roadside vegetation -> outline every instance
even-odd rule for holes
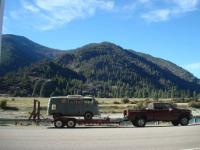
[[[145,98],[147,99],[141,98],[142,99],[136,98],[97,98],[98,103],[100,110],[101,113],[122,113],[124,110],[129,109],[141,109],[146,108],[147,105],[156,100]],[[0,97],[0,114],[1,112],[0,118],[8,117],[13,116],[13,118],[16,117],[28,118],[29,116],[29,112],[32,112],[33,102],[34,98],[28,97]],[[199,110],[200,108],[200,100],[190,100],[186,99],[182,100],[178,99],[159,99],[155,101],[159,101],[176,104],[178,108],[187,108]],[[48,102],[48,98],[35,98],[36,99],[40,101],[41,105],[41,115],[46,116]]]
[[[8,100],[4,99],[0,101],[0,108],[5,109],[3,108],[7,107],[7,101]]]
[[[189,102],[189,105],[190,107],[200,109],[200,101],[193,101]]]
[[[6,99],[4,99],[0,101],[0,108],[4,110],[9,110],[16,111],[20,110],[16,107],[10,106],[9,107],[7,102],[9,101]]]

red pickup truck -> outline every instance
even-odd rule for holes
[[[174,126],[178,126],[180,124],[183,126],[185,126],[189,124],[189,120],[193,117],[192,116],[191,110],[183,109],[179,109],[175,107],[171,104],[167,103],[150,103],[147,108],[139,110],[126,110],[124,111],[124,115],[127,119],[131,121],[134,126],[139,127],[144,127],[146,124],[146,122],[157,121],[171,121]]]

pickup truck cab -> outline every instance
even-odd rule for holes
[[[191,110],[183,109],[179,109],[175,107],[171,104],[167,103],[150,103],[147,108],[139,110],[125,110],[124,112],[124,116],[133,123],[134,126],[139,127],[144,127],[146,124],[146,122],[157,121],[167,121],[172,122],[172,123],[174,126],[178,126],[180,124],[183,126],[185,126],[189,124],[189,120],[191,119],[192,115]]]

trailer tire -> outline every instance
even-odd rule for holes
[[[86,112],[84,115],[84,119],[87,120],[92,120],[93,115],[94,114],[90,112]]]
[[[54,122],[54,126],[57,128],[63,128],[64,126],[64,125],[63,121],[59,120],[55,120]]]
[[[68,128],[74,128],[76,125],[76,120],[74,119],[68,119],[66,124]]]

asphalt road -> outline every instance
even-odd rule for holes
[[[0,150],[141,150],[139,149],[146,150],[200,150],[200,126],[191,126],[181,127],[166,126],[162,127],[155,127],[135,128],[131,127],[111,128],[91,128],[93,127],[86,128],[81,127],[79,128],[71,129],[63,128],[65,129],[60,129],[41,127],[0,127]]]

